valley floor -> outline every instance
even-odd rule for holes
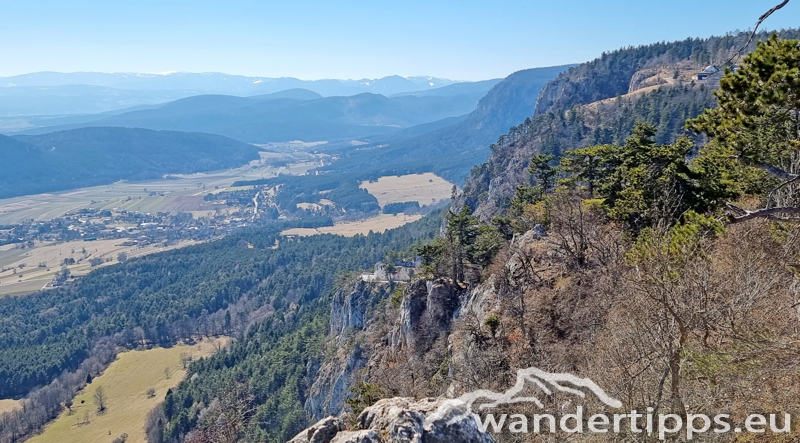
[[[207,215],[209,211],[213,213],[215,209],[206,207],[203,197],[216,189],[226,189],[239,180],[251,180],[272,177],[282,174],[293,174],[300,175],[319,165],[319,161],[301,161],[288,166],[274,167],[266,163],[273,153],[262,152],[262,162],[256,161],[242,167],[223,171],[185,175],[176,175],[161,179],[139,182],[120,182],[108,185],[76,189],[54,193],[48,193],[0,199],[0,225],[17,223],[29,219],[44,221],[59,217],[66,213],[88,208],[101,209],[121,208],[130,211],[153,212],[191,212],[195,217]]]

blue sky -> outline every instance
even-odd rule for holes
[[[520,69],[587,61],[603,52],[623,46],[717,34],[750,28],[759,16],[779,1],[775,0],[690,0],[648,1],[526,0],[361,1],[339,0],[325,2],[302,0],[270,1],[147,0],[127,1],[1,0],[0,5],[0,77],[39,71],[165,72],[169,71],[216,72],[274,77],[291,76],[306,79],[333,78],[372,78],[390,75],[429,75],[464,80],[498,78]],[[765,23],[765,29],[800,26],[800,0],[794,0]]]

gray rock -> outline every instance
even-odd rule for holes
[[[339,432],[330,443],[383,443],[379,434],[376,430],[364,430],[360,431],[349,431]]]
[[[333,297],[332,304],[330,324],[330,334],[333,336],[339,336],[345,332],[348,328],[362,329],[365,324],[365,317],[370,298],[373,294],[370,286],[367,282],[360,281],[352,287],[336,291]]]
[[[537,224],[531,229],[522,234],[515,234],[511,242],[512,246],[519,248],[524,246],[537,240],[539,240],[547,236],[546,231],[542,225]]]
[[[312,418],[319,419],[328,415],[337,415],[341,413],[345,403],[345,399],[351,395],[350,389],[359,370],[366,365],[367,359],[357,344],[342,361],[337,355],[326,361],[317,372],[305,403],[304,408]]]
[[[330,443],[339,432],[344,430],[344,425],[341,419],[334,417],[328,417],[321,420],[314,425],[300,433],[287,443]]]
[[[418,280],[410,283],[400,308],[400,341],[414,353],[426,352],[440,334],[448,330],[454,314],[460,305],[459,294],[451,284],[440,278],[434,281]],[[391,341],[395,341],[394,337]]]
[[[364,353],[358,344],[351,347],[345,345],[348,339],[366,328],[371,309],[380,300],[389,296],[390,284],[365,282],[360,279],[352,284],[335,292],[331,305],[331,312],[329,337],[337,342],[340,352],[319,362],[310,363],[307,372],[313,382],[304,406],[310,417],[317,420],[330,415],[340,415],[345,404],[344,402],[351,394],[350,390],[360,369],[366,365],[369,356]]]
[[[417,401],[407,398],[392,398],[381,400],[362,412],[358,418],[359,426],[363,428],[375,429],[387,435],[385,443],[493,443],[494,439],[486,432],[480,430],[475,416],[465,411],[463,404],[457,406],[452,399],[424,399]]]
[[[480,429],[475,415],[468,411],[464,403],[450,399],[425,399],[417,401],[409,398],[392,398],[378,401],[375,405],[367,408],[360,414],[357,421],[360,429],[355,431],[344,431],[340,420],[330,417],[316,424],[293,439],[288,443],[495,443],[493,437]]]

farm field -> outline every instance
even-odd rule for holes
[[[384,176],[373,182],[361,182],[360,187],[366,190],[376,198],[381,207],[391,203],[418,201],[421,206],[429,205],[451,197],[453,184],[432,173],[424,173],[399,176]]]
[[[0,296],[33,292],[42,289],[61,269],[63,260],[67,258],[75,258],[76,264],[67,266],[73,276],[80,276],[89,273],[92,268],[88,260],[96,257],[112,260],[96,267],[100,267],[118,263],[117,255],[122,252],[131,258],[188,246],[199,242],[193,241],[181,241],[166,247],[154,244],[142,247],[138,246],[121,246],[125,239],[89,241],[80,240],[58,243],[37,243],[33,248],[19,249],[16,244],[0,246]],[[40,262],[46,266],[39,267]]]
[[[21,404],[21,402],[17,400],[9,399],[2,399],[0,402],[0,414],[11,411],[18,408]]]
[[[418,220],[423,216],[419,214],[407,215],[401,213],[397,215],[387,214],[382,214],[359,221],[335,223],[333,227],[309,228],[295,228],[282,231],[281,235],[287,235],[308,236],[320,234],[335,234],[350,237],[360,234],[367,235],[371,229],[374,232],[383,232],[387,230],[396,228],[408,223]]]
[[[124,433],[129,435],[125,443],[146,443],[145,424],[146,415],[165,398],[167,390],[176,386],[182,381],[186,373],[180,362],[181,353],[188,353],[194,358],[211,355],[220,347],[226,347],[229,341],[226,337],[213,340],[207,340],[191,345],[182,344],[167,348],[157,348],[124,352],[100,375],[74,397],[72,411],[65,410],[57,419],[46,426],[43,433],[26,441],[30,443],[61,443],[65,442],[98,443],[109,443]],[[107,411],[101,414],[97,413],[92,396],[101,385],[107,397]],[[155,395],[151,397],[145,393],[150,388],[155,388]],[[88,424],[83,423],[88,412]],[[165,374],[165,369],[169,371],[169,377]]]
[[[141,182],[118,182],[113,184],[65,191],[61,192],[22,196],[0,200],[0,224],[15,224],[27,219],[42,220],[50,220],[70,212],[86,208],[103,209],[119,208],[133,211],[150,212],[189,212],[206,215],[210,209],[203,200],[205,195],[216,190],[225,190],[238,180],[251,180],[276,176],[280,174],[300,175],[313,168],[319,166],[319,161],[315,158],[286,166],[274,167],[267,164],[275,153],[262,152],[262,158],[242,167],[223,171],[185,175],[173,175],[166,178]],[[304,159],[310,154],[303,154]]]

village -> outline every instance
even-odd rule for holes
[[[95,267],[121,262],[134,257],[181,247],[220,238],[236,230],[250,226],[263,226],[275,221],[263,213],[256,214],[252,208],[243,207],[208,213],[206,216],[196,217],[190,212],[164,212],[148,213],[123,209],[81,209],[47,221],[26,220],[20,223],[0,226],[0,295],[21,294],[63,285],[70,280],[90,272]]]

